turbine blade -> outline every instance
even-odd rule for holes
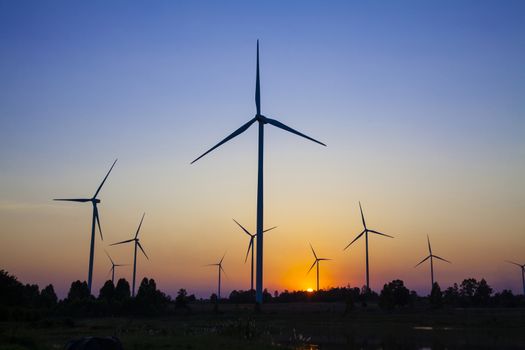
[[[431,257],[430,255],[429,255],[416,265],[415,264],[414,268],[420,265]]]
[[[445,259],[435,255],[432,255],[433,257],[446,262],[450,263],[452,262]]]
[[[362,208],[360,201],[359,203],[360,211],[363,225],[366,230],[366,225],[364,216]]]
[[[113,269],[113,265],[109,270],[107,274],[106,273],[106,277],[108,277],[112,271]]]
[[[212,266],[219,266],[219,264],[205,264],[207,265],[203,265],[203,267]]]
[[[65,199],[61,198],[59,199],[52,199],[55,201],[64,201],[81,202],[88,202],[92,200],[90,199],[81,198],[79,199]]]
[[[107,256],[112,264],[113,265],[115,265],[112,259],[105,249],[104,250],[104,251]]]
[[[221,269],[225,276],[226,277],[228,278],[228,276],[224,269],[223,268],[221,264],[219,264],[219,268]]]
[[[366,232],[365,230],[363,231],[355,238],[354,239],[354,240],[349,243],[343,250],[345,250],[357,240]]]
[[[118,159],[115,159],[115,160],[108,172],[104,178],[102,182],[95,193],[93,197],[94,198],[96,198],[101,189],[109,175],[112,170]]]
[[[256,71],[256,80],[255,97],[255,101],[256,105],[257,115],[260,115],[261,106],[260,105],[260,83],[259,64],[259,40],[257,40],[257,52]]]
[[[368,229],[368,231],[379,235],[385,236],[390,238],[394,238],[395,237],[379,232],[374,230]]]
[[[225,252],[219,263],[219,265],[223,263],[222,262],[226,254],[226,252]]]
[[[94,212],[95,220],[97,224],[101,238],[102,242],[103,240],[103,235],[102,233],[100,221],[98,209],[96,205],[94,205]]]
[[[135,239],[137,238],[142,224],[145,214],[144,212],[140,222],[136,232]]]
[[[233,220],[245,233],[251,237],[256,236],[254,235],[253,235],[245,228],[239,223],[234,219]]]
[[[253,118],[228,136],[210,149],[194,160],[189,164],[192,164],[194,163],[209,153],[223,144],[237,136],[247,130],[257,119]]]
[[[317,260],[315,260],[309,269],[307,273],[308,276],[309,273],[313,268],[317,262]]]
[[[245,258],[245,262],[246,264],[247,260],[250,250],[251,249],[253,248],[253,237],[251,237],[247,252]]]
[[[140,243],[141,242],[136,241],[138,242],[136,243],[142,252],[149,261],[149,258],[145,251]]]
[[[521,267],[523,266],[519,264],[512,261],[510,261],[506,260],[507,263],[513,264],[517,266]]]
[[[329,258],[320,258],[316,260],[321,261],[330,261],[334,259]]]
[[[276,228],[278,227],[276,226],[270,228],[262,231],[264,232],[262,233],[267,232]]]
[[[117,245],[130,242],[135,241],[135,239],[130,239],[128,240],[127,240],[111,244],[109,245],[112,246]]]
[[[316,260],[318,259],[316,254],[314,250],[312,245],[310,244],[312,243],[309,243],[314,256]]]
[[[267,123],[284,130],[302,137],[319,144],[325,146],[327,145],[323,143],[304,134],[296,130],[295,130],[288,126],[276,120],[264,117],[266,118],[262,119]]]

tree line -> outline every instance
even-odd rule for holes
[[[67,297],[61,300],[57,297],[53,285],[48,285],[40,290],[38,285],[21,283],[17,278],[6,271],[0,269],[0,320],[17,320],[26,321],[37,320],[45,316],[90,317],[119,316],[155,316],[181,312],[190,312],[192,303],[228,303],[235,304],[252,303],[255,299],[255,290],[233,290],[228,297],[219,301],[216,294],[212,294],[209,299],[198,299],[193,295],[189,295],[185,289],[180,289],[174,299],[158,289],[154,280],[145,278],[141,281],[136,297],[131,297],[129,282],[125,279],[119,279],[115,286],[111,280],[106,281],[99,291],[98,297],[91,295],[86,282],[76,281],[71,284]],[[401,280],[395,280],[385,284],[379,294],[367,289],[348,286],[332,288],[315,292],[297,291],[269,292],[264,289],[263,298],[264,303],[317,302],[344,302],[348,312],[358,305],[362,307],[375,303],[382,309],[389,311],[400,309],[421,308],[436,309],[450,307],[525,307],[525,299],[523,295],[514,295],[509,289],[496,293],[484,279],[478,280],[469,278],[442,290],[438,283],[434,283],[431,293],[427,297],[418,296],[415,291],[410,291]]]

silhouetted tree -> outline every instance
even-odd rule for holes
[[[515,296],[513,295],[512,291],[504,289],[501,293],[496,293],[494,296],[494,303],[499,306],[506,307],[517,307],[519,304],[519,299]]]
[[[53,307],[57,305],[58,299],[53,286],[51,283],[50,285],[46,286],[40,293],[40,304],[45,307]]]
[[[187,308],[188,304],[188,298],[186,289],[180,288],[175,299],[175,306],[178,308]]]
[[[488,284],[485,279],[483,279],[477,284],[476,292],[475,290],[474,297],[474,304],[478,306],[486,306],[490,304],[490,298],[493,292],[493,290]]]
[[[409,290],[405,287],[403,281],[399,280],[394,280],[389,283],[384,285],[379,297],[379,306],[384,309],[391,310],[397,307],[400,307],[408,305],[410,298],[410,294]]]
[[[5,270],[0,270],[0,304],[11,306],[17,305],[21,305],[23,301],[23,290],[24,286],[19,282],[15,276],[11,275]]]
[[[443,297],[444,304],[452,306],[457,305],[459,302],[459,297],[460,299],[459,292],[459,288],[456,282],[452,287],[449,287],[445,290],[444,295],[444,299]]]
[[[91,295],[90,294],[87,283],[84,281],[82,282],[78,280],[71,284],[70,290],[69,290],[67,299],[70,301],[87,300],[89,299]]]
[[[122,278],[120,279],[119,279],[115,288],[115,299],[120,302],[128,300],[131,296],[130,287],[130,285],[126,279]]]
[[[443,294],[439,285],[437,282],[434,282],[429,298],[429,302],[432,308],[441,308],[443,304]]]
[[[167,311],[167,307],[170,301],[170,299],[162,292],[157,289],[155,281],[152,279],[144,278],[141,283],[138,290],[135,300],[135,312],[141,314],[147,315],[154,314],[158,314]]]
[[[105,301],[109,303],[112,303],[115,298],[116,292],[115,287],[112,282],[113,281],[109,280],[105,282],[103,286],[100,290],[98,299],[101,300]]]

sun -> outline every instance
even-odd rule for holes
[[[312,293],[313,291],[313,289],[312,288],[308,288],[305,290],[309,293]]]

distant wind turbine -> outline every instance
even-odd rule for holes
[[[505,261],[509,263],[517,266],[520,267],[521,271],[522,279],[523,291],[523,295],[525,295],[525,264],[522,265],[511,261]]]
[[[112,265],[112,266],[108,272],[108,274],[111,273],[112,275],[112,283],[114,284],[115,271],[115,267],[126,266],[128,266],[128,264],[115,264],[110,255],[106,252],[105,252],[110,261]]]
[[[312,270],[314,266],[316,266],[317,278],[317,291],[319,291],[319,262],[322,261],[328,261],[333,259],[325,258],[318,258],[316,254],[312,245],[310,244],[311,249],[313,254],[315,258],[315,260],[308,271],[307,274]]]
[[[137,247],[141,250],[145,257],[149,260],[149,258],[141,245],[138,237],[145,214],[145,212],[142,217],[138,227],[135,235],[134,238],[111,244],[111,246],[127,243],[132,242],[134,242],[134,259],[133,268],[132,289],[132,297],[136,296],[135,295],[136,276],[137,254]]]
[[[444,261],[450,263],[452,263],[451,262],[445,259],[435,255],[432,252],[429,236],[427,234],[428,247],[429,251],[429,255],[420,262],[414,267],[416,267],[420,265],[427,260],[430,259],[431,277],[431,292],[434,285],[434,275],[433,262],[433,258]]]
[[[100,202],[97,196],[117,161],[117,158],[112,165],[110,169],[99,186],[92,198],[60,199],[53,199],[56,201],[86,202],[91,202],[93,206],[92,227],[91,233],[90,254],[89,258],[88,279],[88,288],[91,294],[93,267],[94,256],[95,236],[95,226],[98,225],[99,233],[100,231],[101,240],[103,240],[102,232],[100,222],[99,214],[97,206]]]
[[[384,236],[391,238],[395,238],[391,236],[368,228],[367,228],[363,212],[361,205],[360,201],[359,204],[361,215],[362,221],[364,228],[364,230],[352,241],[343,249],[345,250],[362,236],[365,235],[366,253],[366,283],[367,291],[370,291],[369,276],[369,264],[368,241],[368,234],[369,232]]]
[[[256,86],[255,90],[256,116],[250,120],[210,149],[191,162],[192,164],[212,151],[247,130],[253,123],[258,122],[258,174],[257,197],[257,218],[256,235],[257,239],[256,285],[256,304],[262,304],[263,298],[263,167],[264,133],[264,125],[269,124],[312,141],[324,146],[326,145],[276,120],[268,118],[261,114],[260,89],[259,66],[259,42],[257,40]]]
[[[251,250],[251,290],[253,290],[254,278],[254,251],[253,247],[254,243],[254,240],[257,235],[256,234],[252,234],[239,223],[234,219],[233,220],[249,237],[250,235],[250,239],[245,259],[245,263],[246,263],[248,256]],[[266,232],[274,229],[278,226],[273,227],[265,230],[262,232]]]
[[[221,298],[221,272],[225,272],[222,266],[222,263],[226,253],[225,253],[218,263],[214,264],[209,264],[204,266],[217,266],[218,268],[218,285],[217,302],[219,302]]]

